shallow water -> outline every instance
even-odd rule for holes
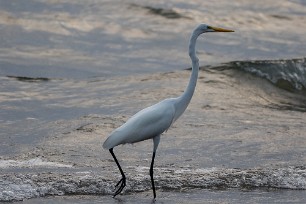
[[[195,188],[222,189],[232,188],[243,189],[255,188],[255,191],[263,188],[298,189],[306,189],[305,159],[305,113],[305,96],[277,88],[270,82],[247,73],[229,69],[219,70],[204,69],[200,74],[196,93],[188,109],[182,118],[176,122],[172,128],[162,136],[155,163],[155,175],[157,187],[163,191],[191,190]],[[119,178],[119,173],[109,153],[101,148],[102,142],[113,129],[123,123],[139,106],[144,107],[169,95],[174,91],[179,92],[184,90],[185,84],[181,81],[188,81],[189,71],[143,75],[136,77],[121,77],[113,79],[94,80],[89,83],[70,81],[66,81],[60,84],[68,89],[82,89],[91,96],[77,97],[66,97],[67,95],[57,95],[57,102],[64,101],[63,105],[74,104],[74,110],[80,109],[79,116],[64,117],[55,121],[51,118],[42,125],[42,121],[31,119],[30,122],[48,133],[34,145],[24,141],[16,153],[12,147],[6,151],[10,153],[0,163],[2,175],[0,180],[3,200],[17,200],[39,196],[72,194],[109,195],[113,192],[114,185]],[[151,189],[148,173],[151,155],[152,141],[145,141],[141,143],[115,148],[115,152],[128,177],[127,187],[123,194],[132,194],[132,200],[138,196],[138,192],[145,192]],[[112,94],[103,95],[104,107],[108,107],[109,114],[97,113],[82,115],[82,109],[89,111],[99,103],[101,93],[117,80],[122,81],[121,86],[112,89]],[[17,131],[18,126],[11,124],[10,129]],[[4,141],[12,141],[17,138],[3,138]],[[19,120],[20,124],[27,123],[29,120]],[[129,97],[142,99],[135,102]],[[139,88],[138,83],[144,84]],[[50,95],[55,94],[51,90]],[[50,106],[47,102],[44,106]],[[32,93],[29,89],[28,94]]]
[[[266,190],[255,190],[251,191],[247,190],[242,191],[238,190],[231,189],[229,190],[191,190],[187,191],[179,192],[168,191],[158,192],[159,197],[155,203],[215,203],[265,203],[303,203],[305,198],[304,191],[287,191],[274,189]],[[66,204],[75,203],[87,204],[88,203],[151,203],[150,192],[145,192],[138,195],[126,195],[119,198],[114,199],[110,197],[102,196],[70,196],[52,197],[48,197],[45,199],[32,199],[22,203],[29,203],[34,204],[43,202],[47,204],[62,203]]]
[[[305,60],[305,38],[306,9],[304,1],[280,1],[276,7],[274,1],[256,2],[246,0],[235,2],[221,1],[216,4],[212,2],[155,1],[150,2],[134,1],[47,1],[21,3],[16,1],[0,1],[0,33],[2,37],[0,44],[0,201],[11,201],[40,196],[52,197],[32,199],[24,202],[75,203],[99,202],[120,203],[150,202],[151,192],[148,172],[151,156],[152,141],[118,147],[114,150],[128,177],[127,187],[117,201],[111,198],[115,183],[119,178],[119,172],[108,151],[102,149],[101,145],[110,132],[139,110],[165,98],[178,96],[185,89],[191,71],[183,70],[190,67],[187,50],[189,34],[199,21],[234,29],[235,33],[214,35],[208,34],[200,38],[198,44],[198,53],[202,67],[195,94],[187,111],[161,139],[155,163],[158,194],[157,203],[216,202],[243,203],[300,202],[305,199],[306,179],[305,168],[306,164],[305,113],[306,109],[305,86],[306,73]]]

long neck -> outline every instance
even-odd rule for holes
[[[176,114],[174,118],[175,121],[183,112],[184,112],[188,105],[193,95],[196,85],[198,76],[199,66],[199,60],[197,56],[196,57],[196,52],[195,48],[196,42],[197,39],[200,34],[198,34],[194,32],[191,37],[190,39],[189,50],[189,55],[191,59],[192,63],[192,71],[188,85],[184,92],[181,96],[177,98],[176,109]]]

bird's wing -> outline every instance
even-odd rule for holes
[[[112,132],[103,145],[104,148],[109,149],[120,144],[133,143],[141,141],[152,138],[163,133],[163,132],[169,128],[172,123],[174,117],[175,111],[174,102],[170,99],[166,99],[154,105],[144,109],[140,111],[133,116],[124,124]]]

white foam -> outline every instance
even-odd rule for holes
[[[205,188],[209,189],[220,188],[257,188],[266,187],[270,188],[306,190],[306,168],[289,166],[281,168],[269,169],[256,168],[252,169],[224,169],[226,168],[193,169],[188,167],[178,168],[155,168],[159,189],[176,190],[184,188]],[[71,194],[78,195],[109,195],[113,193],[114,185],[118,180],[111,177],[107,174],[112,172],[107,172],[102,176],[96,172],[86,171],[80,171],[75,173],[69,173],[50,172],[46,174],[42,173],[21,173],[2,175],[0,177],[0,202],[5,201],[14,201],[37,197],[41,197],[49,195],[67,195]],[[151,189],[151,184],[148,177],[148,167],[135,167],[129,178],[129,183],[126,188],[130,192],[139,192]],[[38,165],[50,166],[70,167],[69,165],[65,165],[52,162],[45,162],[38,158],[27,161],[4,160],[0,161],[0,166],[28,166],[33,167],[33,164]],[[145,170],[145,174],[141,173]]]
[[[72,168],[72,165],[62,164],[61,163],[44,161],[40,158],[33,158],[33,159],[21,161],[13,160],[0,160],[0,168],[4,168],[19,167],[17,168],[25,167],[29,168],[38,167],[55,167],[68,168]]]

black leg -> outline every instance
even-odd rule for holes
[[[120,183],[120,186],[114,194],[113,197],[117,196],[122,191],[126,185],[126,178],[122,169],[114,153],[113,152],[113,148],[109,149],[109,150],[115,161],[119,169],[122,176],[121,180],[118,180],[120,181],[116,184],[116,188]]]
[[[150,174],[152,186],[153,191],[154,199],[156,198],[155,185],[154,184],[153,173],[153,169],[155,156],[155,152],[153,152],[153,153],[150,169]]]

